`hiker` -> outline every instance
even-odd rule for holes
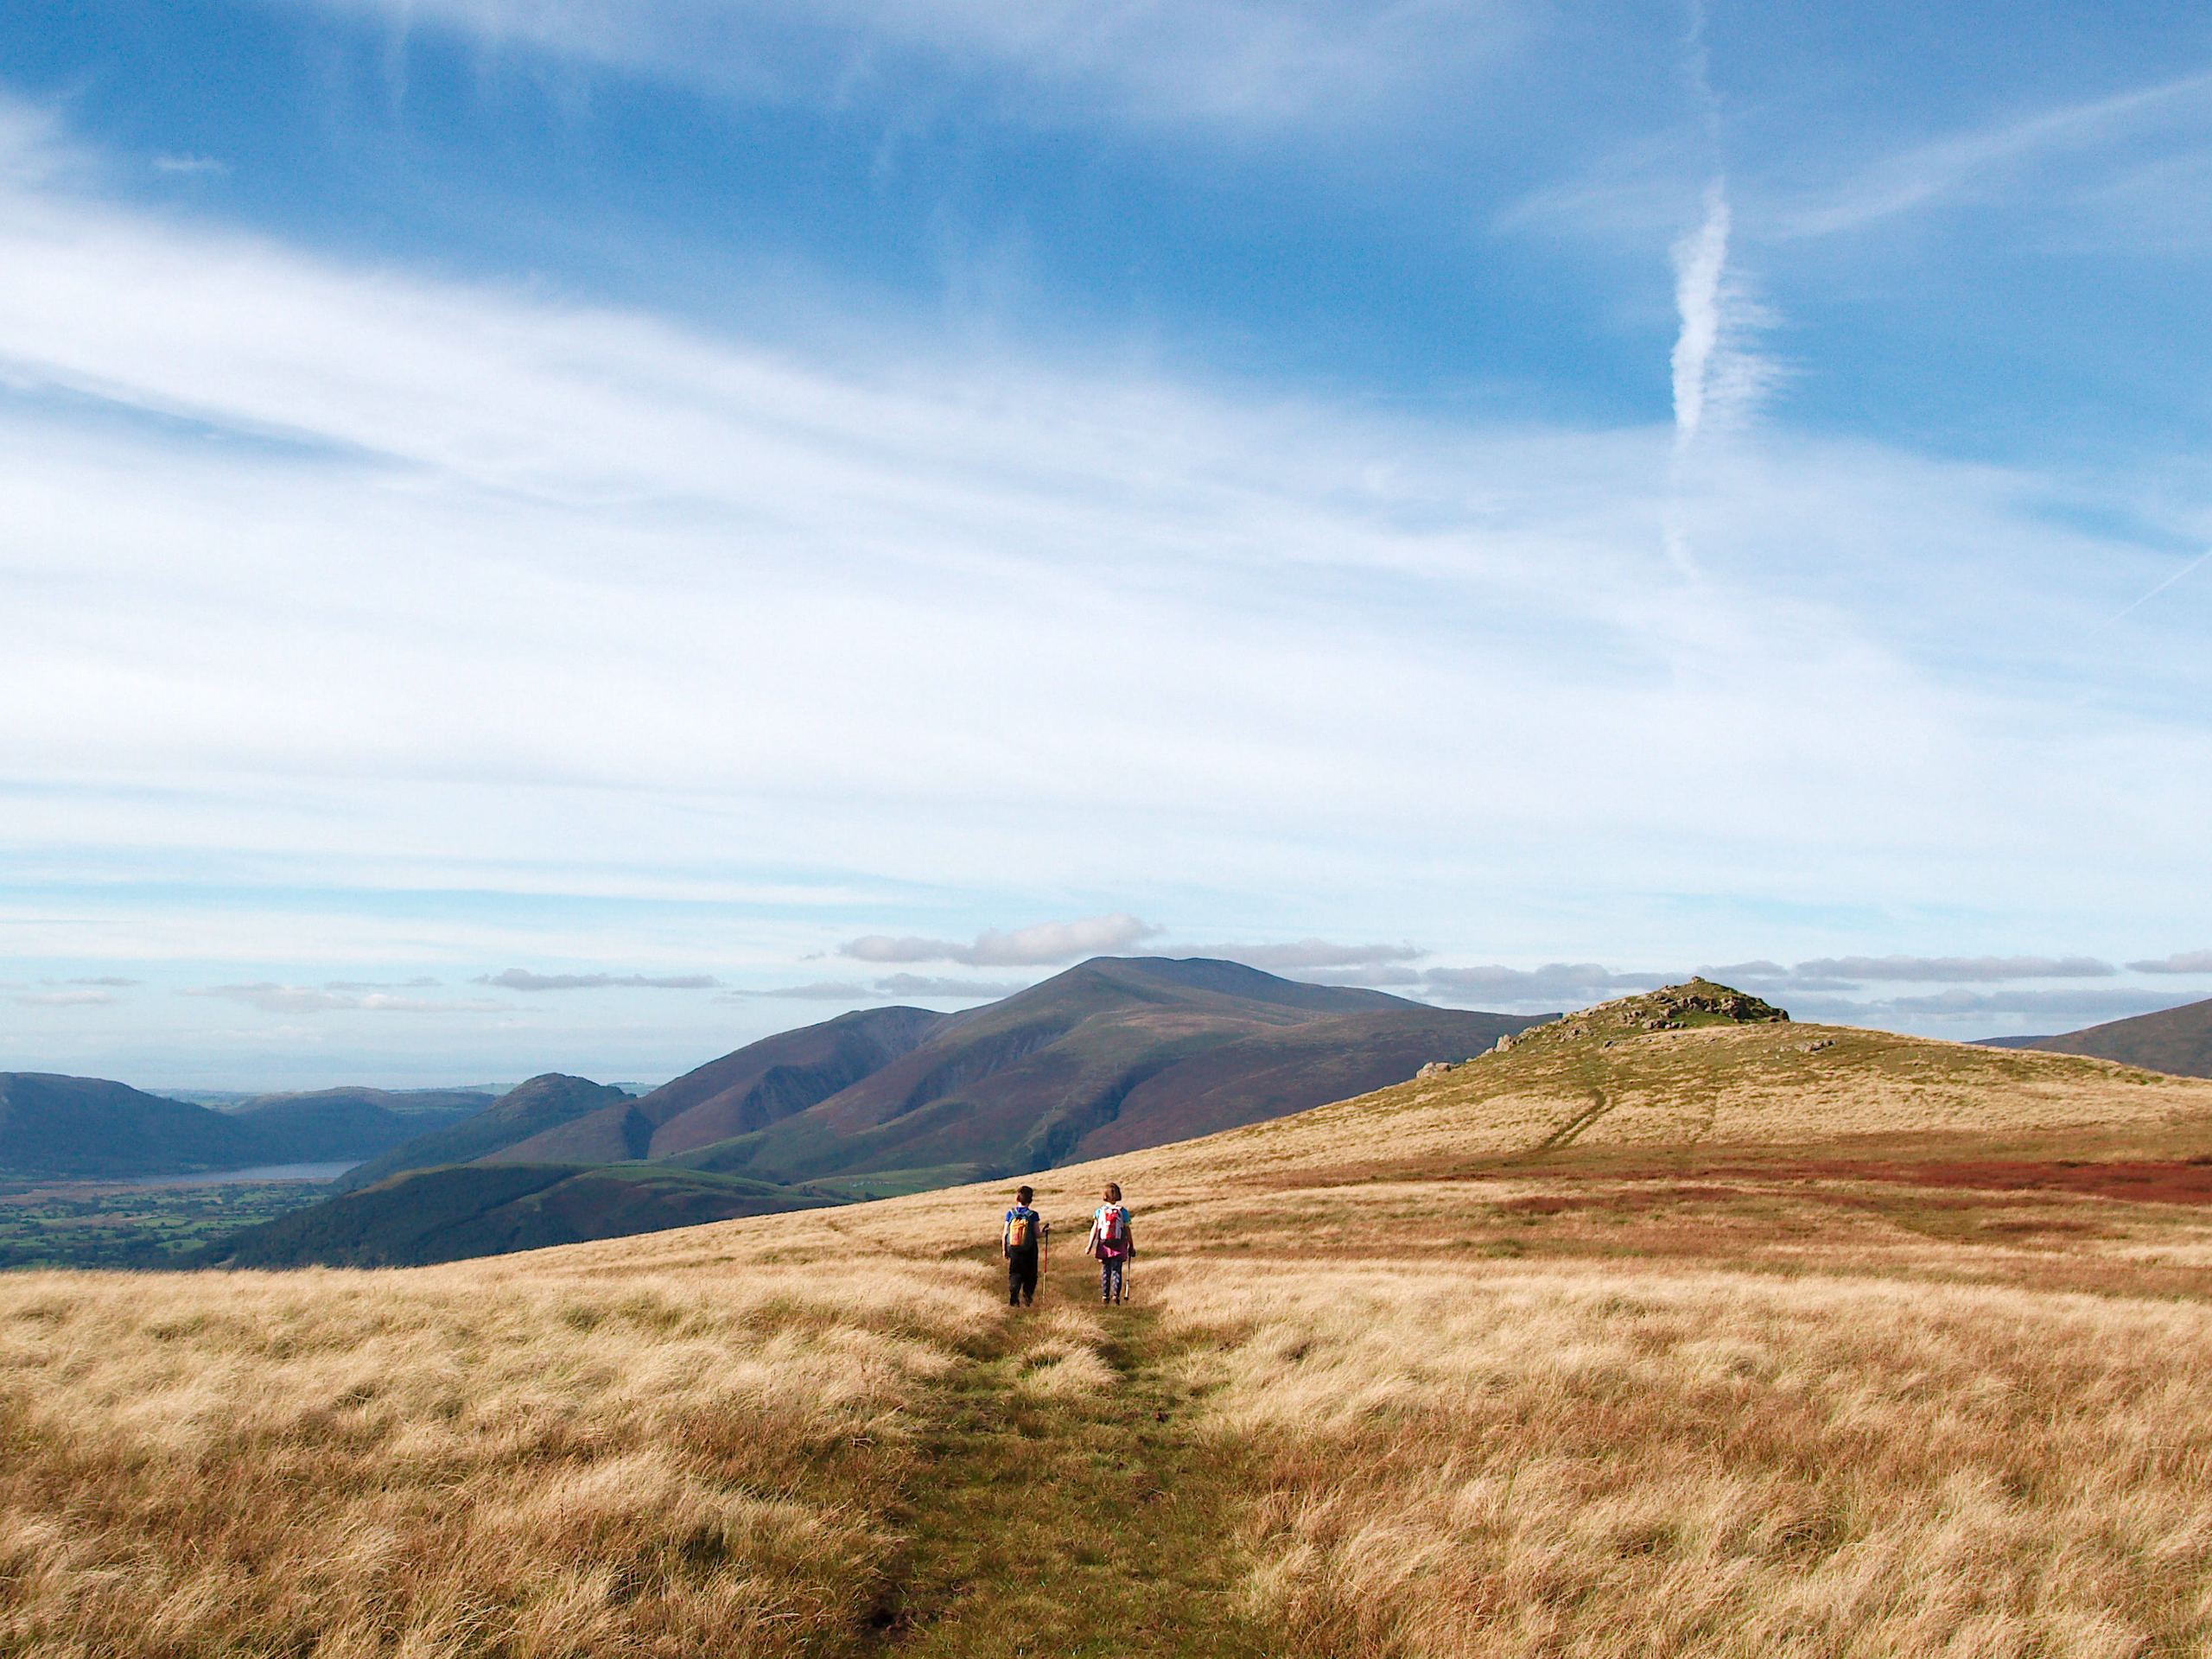
[[[1122,1190],[1116,1183],[1108,1183],[1103,1191],[1103,1203],[1096,1210],[1086,1250],[1098,1258],[1101,1265],[1102,1304],[1119,1304],[1126,1300],[1126,1266],[1134,1251],[1130,1213],[1122,1201]]]
[[[1032,1206],[1033,1189],[1026,1184],[1018,1189],[1015,1205],[1006,1212],[1002,1226],[1002,1250],[1008,1269],[1009,1306],[1033,1305],[1039,1280],[1045,1235],[1048,1230],[1048,1224]]]

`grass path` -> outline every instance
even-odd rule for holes
[[[1044,1392],[1023,1381],[1053,1293],[1036,1310],[1007,1311],[951,1378],[904,1524],[911,1540],[899,1587],[886,1611],[881,1652],[906,1656],[1193,1656],[1197,1659],[1235,1659],[1280,1650],[1242,1612],[1243,1561],[1236,1527],[1254,1488],[1236,1448],[1193,1433],[1199,1398],[1174,1367],[1178,1349],[1161,1336],[1154,1315],[1140,1306],[1096,1310],[1106,1338],[1098,1349],[1113,1378],[1097,1387]]]

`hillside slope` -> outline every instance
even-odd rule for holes
[[[1109,1178],[1123,1184],[1154,1239],[1177,1249],[1198,1247],[1276,1209],[1279,1196],[1307,1189],[1350,1194],[1402,1180],[1435,1188],[1602,1171],[1656,1179],[1713,1167],[1779,1167],[1802,1154],[1827,1166],[1889,1169],[1901,1160],[1938,1163],[1964,1156],[2056,1171],[2061,1162],[2177,1163],[2212,1150],[2212,1082],[2172,1077],[2088,1058],[1983,1047],[1866,1029],[1800,1024],[1747,997],[1742,1020],[1683,1007],[1695,987],[1618,1001],[1523,1031],[1496,1051],[1422,1077],[1282,1118],[1031,1173],[1047,1215],[1086,1216],[1095,1186]],[[912,1243],[954,1247],[972,1209],[987,1216],[1000,1190],[992,1185],[886,1200],[842,1212],[843,1225],[890,1225]],[[1297,1202],[1284,1199],[1281,1221],[1266,1220],[1265,1230],[1306,1226]]]
[[[219,1170],[272,1161],[269,1145],[251,1125],[208,1109],[142,1092],[116,1081],[41,1073],[0,1073],[0,1176],[30,1178],[124,1177]]]
[[[265,1149],[264,1160],[274,1163],[324,1163],[372,1158],[416,1136],[449,1128],[493,1104],[497,1096],[482,1091],[459,1090],[391,1091],[348,1085],[319,1091],[263,1095],[242,1103],[227,1114],[253,1131]]]
[[[448,1127],[413,1137],[346,1173],[339,1184],[342,1192],[372,1185],[404,1171],[475,1161],[556,1127],[602,1110],[626,1113],[634,1103],[624,1090],[563,1074],[549,1073],[528,1080],[487,1106]]]
[[[655,1231],[737,1217],[818,1207],[837,1200],[814,1192],[714,1174],[634,1166],[598,1166],[474,1165],[406,1172],[365,1189],[353,1191],[226,1238],[202,1252],[197,1265],[238,1268],[324,1266],[410,1267]]]
[[[2212,1077],[2212,999],[2177,1007],[2113,1021],[2063,1034],[2018,1039],[2018,1046],[2040,1051],[2092,1056],[2177,1076]]]
[[[1412,1075],[1425,1063],[1481,1051],[1527,1020],[1431,1007],[1370,991],[1306,985],[1224,962],[1098,959],[998,1003],[950,1016],[901,1007],[862,1011],[753,1043],[637,1099],[575,1078],[540,1077],[461,1125],[411,1141],[347,1173],[342,1190],[379,1189],[372,1206],[336,1198],[258,1233],[238,1259],[274,1268],[314,1262],[449,1260],[461,1242],[509,1249],[624,1233],[626,1219],[667,1225],[640,1198],[633,1170],[610,1182],[573,1179],[563,1190],[565,1236],[511,1226],[512,1195],[502,1182],[378,1185],[402,1171],[466,1163],[483,1167],[641,1164],[745,1178],[745,1214],[775,1209],[774,1189],[790,1186],[789,1206],[939,1186],[995,1168],[1026,1169],[1274,1117]],[[439,1255],[421,1255],[409,1239],[404,1208],[415,1202],[434,1214]],[[709,1208],[734,1189],[672,1183],[661,1192]]]
[[[856,1012],[755,1042],[664,1084],[632,1103],[615,1105],[554,1127],[489,1155],[487,1161],[592,1163],[669,1157],[770,1126],[863,1078],[912,1050],[949,1017],[918,1008],[894,1007]]]
[[[396,1630],[423,1652],[736,1652],[768,1659],[968,1658],[1009,1650],[1218,1659],[1603,1659],[1615,1655],[2103,1656],[2212,1648],[2212,1551],[2202,1495],[2212,1427],[2212,1086],[2083,1058],[1980,1049],[1722,1011],[1696,988],[1584,1011],[1467,1064],[1291,1117],[1051,1172],[1036,1182],[1059,1237],[1039,1308],[1007,1310],[995,1245],[1000,1185],[391,1274],[0,1274],[0,1650],[114,1655],[383,1650]],[[1073,1241],[1107,1177],[1121,1179],[1138,1217],[1131,1306],[1104,1308]],[[1043,1493],[1051,1516],[1007,1548],[1008,1493]],[[539,1191],[525,1168],[438,1171]]]
[[[1098,1152],[1278,1115],[1405,1077],[1427,1061],[1472,1055],[1530,1021],[1518,1017],[1430,1007],[1374,991],[1301,984],[1224,961],[1096,958],[1005,1000],[946,1019],[905,1054],[816,1104],[765,1128],[682,1155],[684,1164],[788,1180],[874,1175],[928,1185],[994,1172],[1035,1170]]]

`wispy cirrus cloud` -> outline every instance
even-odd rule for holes
[[[498,973],[476,976],[473,982],[512,990],[531,993],[613,988],[634,988],[683,991],[720,988],[722,982],[718,977],[705,974],[648,975],[633,973],[620,975],[601,972],[543,974],[519,968],[512,968]]]
[[[327,262],[49,193],[19,196],[0,217],[0,346],[32,383],[221,429],[234,442],[183,447],[120,427],[10,432],[0,463],[24,511],[69,529],[28,565],[27,603],[92,559],[106,577],[71,626],[32,626],[0,669],[0,689],[79,686],[60,718],[5,738],[9,767],[54,790],[49,841],[82,840],[86,782],[283,776],[321,791],[313,850],[454,847],[454,825],[474,857],[582,840],[578,812],[665,868],[713,856],[712,815],[665,808],[671,779],[709,802],[769,802],[759,856],[903,879],[1047,890],[1116,855],[1195,868],[1254,893],[1341,865],[1351,833],[1363,860],[1505,860],[1541,880],[1610,867],[1594,832],[1705,848],[1721,822],[1731,879],[1760,887],[1786,879],[1778,848],[1895,837],[1853,803],[1933,792],[2030,855],[2024,824],[2063,839],[2071,804],[2032,795],[1986,698],[1969,708],[1829,609],[1776,599],[1787,570],[1680,599],[1651,584],[1657,433],[1444,431],[1249,405],[1143,377],[856,378],[654,321]],[[1870,518],[1851,457],[1818,453],[1767,478],[1728,540],[1834,533],[1851,548],[2032,543],[2034,529],[1990,505],[1962,515],[1958,480],[1920,478]],[[2164,799],[2152,823],[2186,823],[2202,769],[2075,728],[2063,742],[2105,791]],[[1543,728],[1489,730],[1479,769],[1433,766],[1469,743],[1464,709],[1544,707]],[[1663,683],[1675,729],[1731,731],[1726,746],[1623,745]],[[181,608],[205,624],[119,663],[103,646]],[[592,628],[606,668],[587,690],[551,666],[577,628]],[[216,798],[189,822],[204,846],[238,846],[237,804]],[[956,811],[1012,779],[1029,807],[1018,824]],[[940,738],[888,750],[879,741],[892,697]],[[891,961],[969,960],[976,940],[925,938]],[[334,596],[308,613],[268,601],[283,584]],[[439,632],[456,594],[492,624]],[[1217,603],[1261,570],[1269,607]],[[1897,734],[1877,753],[1853,741],[1866,718]],[[262,815],[252,834],[282,842],[304,822]],[[283,663],[250,644],[273,627],[289,641]],[[763,717],[734,724],[701,713],[741,702]],[[830,652],[860,667],[824,681]],[[1337,803],[1368,804],[1355,833]],[[304,556],[296,525],[325,526]]]
[[[402,862],[448,889],[493,867],[534,892],[592,892],[607,844],[675,879],[728,857],[734,822],[760,864],[971,894],[935,961],[987,964],[969,927],[1090,891],[1165,914],[1178,881],[1230,894],[1216,916],[1363,873],[1325,927],[1480,942],[1500,879],[1649,917],[1654,867],[1755,903],[1795,893],[1807,867],[1832,873],[1835,902],[2002,908],[2107,836],[2110,798],[2145,802],[2135,855],[2106,879],[2153,911],[2186,882],[2211,766],[2187,708],[2156,730],[2054,681],[1923,671],[1866,596],[1910,593],[1965,548],[2002,546],[2038,593],[2063,591],[2114,547],[2016,510],[2031,480],[1763,433],[1758,467],[1716,475],[1715,562],[1732,547],[1736,576],[1682,602],[1653,578],[1665,416],[1610,428],[1376,419],[1344,401],[1259,397],[1120,365],[814,358],[631,312],[327,257],[63,190],[13,191],[0,215],[0,331],[22,399],[1,411],[0,484],[53,537],[10,552],[9,601],[29,618],[0,677],[7,697],[45,697],[54,718],[0,737],[41,846],[79,847],[87,869],[142,832],[130,791],[168,789],[172,835],[386,890]],[[1989,622],[2005,585],[1959,579],[1961,628],[2015,667],[2045,660],[2034,627]],[[1664,955],[1673,936],[1584,933],[1560,945],[1525,925],[1492,950]],[[436,961],[563,959],[560,945],[495,928]],[[1637,347],[1649,386],[1669,329],[1662,312]],[[586,960],[652,961],[661,933],[642,938]],[[783,961],[868,924],[830,920]],[[1716,421],[1708,354],[1697,422]],[[563,652],[589,636],[591,674]],[[1963,870],[1946,846],[1989,849]]]
[[[1057,126],[1087,118],[1181,128],[1268,129],[1403,115],[1422,92],[1453,86],[1464,96],[1471,78],[1522,32],[1518,4],[1365,6],[1333,0],[1269,5],[1246,0],[1191,0],[1166,8],[1141,0],[1041,0],[1014,7],[947,0],[831,0],[798,10],[754,0],[304,0],[317,10],[388,20],[395,28],[457,29],[491,47],[531,49],[606,64],[750,100],[851,105],[880,85],[979,93],[985,110],[1032,124]]]
[[[265,982],[184,988],[180,995],[237,1002],[266,1014],[291,1015],[340,1012],[371,1012],[401,1014],[465,1014],[502,1011],[505,1005],[485,1000],[446,1001],[404,996],[386,992],[354,992]]]
[[[111,1006],[118,1000],[107,991],[90,989],[65,989],[18,994],[12,999],[17,1005],[30,1007],[82,1007]]]
[[[1066,963],[1085,957],[1121,952],[1165,931],[1129,913],[1115,913],[1063,921],[1045,922],[1010,930],[987,930],[967,942],[915,936],[868,935],[845,942],[838,953],[851,959],[888,964],[948,962],[982,967],[1044,966]]]
[[[2150,124],[2177,120],[2199,131],[2212,107],[2212,73],[2199,72],[1991,124],[1909,148],[1878,160],[1822,195],[1781,209],[1775,217],[1774,233],[1787,237],[1820,237],[1859,230],[1877,222],[1956,198],[2023,165],[2062,152],[2094,149]]]

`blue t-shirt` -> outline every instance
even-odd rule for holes
[[[1009,1254],[1034,1254],[1038,1249],[1043,1227],[1042,1217],[1030,1206],[1018,1205],[1006,1212],[1002,1230],[1002,1243]],[[1023,1243],[1014,1243],[1016,1222],[1025,1223]]]

